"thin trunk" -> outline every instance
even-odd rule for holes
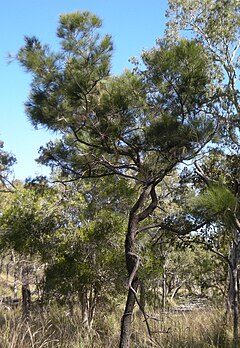
[[[167,293],[166,284],[166,277],[165,266],[163,266],[163,271],[162,286],[162,311],[165,312],[166,308],[166,297]]]
[[[81,306],[81,310],[82,318],[83,327],[87,330],[89,329],[88,320],[88,306],[87,291],[84,287],[79,293],[79,298]]]
[[[129,285],[127,300],[124,313],[122,318],[121,325],[120,348],[130,348],[131,331],[132,317],[135,303],[136,299],[135,294],[137,291],[139,282],[135,273],[131,282],[131,288]],[[134,256],[135,236],[137,218],[133,218],[133,220],[129,225],[129,231],[126,240],[125,244],[126,262],[129,278],[131,277],[134,271],[135,264],[136,260]],[[134,289],[135,293],[131,290]]]
[[[175,296],[176,296],[178,292],[181,288],[185,282],[184,280],[183,282],[174,289],[172,294],[171,296],[171,300],[172,302]]]
[[[234,348],[238,348],[238,340],[239,342],[238,335],[238,329],[239,311],[239,307],[238,309],[239,303],[238,298],[239,294],[238,283],[238,272],[239,252],[239,243],[236,241],[237,242],[233,244],[232,255],[232,287],[232,302],[233,322],[233,329],[234,345],[233,343]]]
[[[17,265],[15,255],[13,250],[12,252],[12,256],[13,264],[14,272],[13,277],[14,275],[13,288],[13,298],[16,299],[17,297],[17,280],[18,276],[17,271]]]
[[[235,269],[233,270],[234,276],[234,293],[233,312],[233,322],[234,340],[234,348],[238,348],[239,337],[238,336],[238,325],[239,317],[238,298],[238,291],[239,293],[238,284],[237,269]]]
[[[18,290],[17,289],[17,280],[18,282],[17,271],[15,267],[14,271],[14,275],[13,290],[13,298],[16,299],[17,297]]]
[[[127,300],[124,313],[122,318],[121,327],[120,345],[119,348],[126,348],[130,347],[132,317],[133,312],[135,303],[135,294],[129,287]],[[138,280],[134,279],[132,283],[132,288],[136,291],[137,291],[138,285]]]
[[[28,270],[28,266],[23,266],[22,271],[22,315],[24,319],[28,319],[30,315],[31,299],[31,292],[29,287]]]
[[[136,239],[137,230],[139,222],[145,219],[153,212],[157,205],[157,198],[155,190],[155,185],[150,185],[143,190],[137,201],[130,211],[128,227],[125,243],[125,251],[126,263],[129,279],[129,284],[128,295],[124,312],[121,323],[120,348],[128,348],[130,347],[132,320],[133,311],[136,300],[136,295],[139,283],[138,277],[137,275],[138,271],[137,260],[139,260],[138,255],[136,255]],[[145,208],[144,207],[146,200],[151,197],[151,201],[149,205]]]
[[[97,294],[95,290],[91,287],[90,291],[89,289],[84,288],[80,291],[79,292],[79,300],[81,305],[82,319],[83,325],[85,329],[89,332],[91,331],[93,323],[95,312],[97,301]]]
[[[143,311],[145,310],[146,296],[146,291],[145,286],[142,280],[140,283],[139,289],[140,291],[140,296],[139,301],[141,308],[141,309],[139,308],[138,315],[140,318],[143,314],[142,309]]]
[[[93,286],[91,286],[91,290],[90,291],[88,300],[89,304],[88,309],[88,320],[89,332],[92,328],[96,308],[97,300],[97,293]]]
[[[238,348],[239,346],[239,334],[238,330],[239,314],[239,286],[238,275],[239,253],[239,245],[240,247],[239,236],[240,238],[238,231],[236,231],[235,235],[235,239],[232,246],[231,250],[230,259],[231,266],[229,270],[229,281],[228,304],[228,311],[232,314],[233,322],[233,346],[234,348]]]

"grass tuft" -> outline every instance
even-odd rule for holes
[[[55,306],[41,312],[33,314],[29,321],[22,321],[21,314],[17,311],[0,311],[0,335],[1,337],[0,348],[101,348],[103,347],[114,348],[118,347],[121,314],[119,310],[111,313],[98,313],[92,330],[88,332],[84,329],[81,320],[81,313],[76,308],[72,314]],[[132,337],[132,348],[146,348],[150,347],[171,348],[230,348],[232,340],[232,332],[230,324],[226,324],[226,319],[223,311],[216,308],[208,308],[204,310],[181,313],[168,313],[163,315],[160,313],[154,313],[153,317],[148,319],[152,330],[152,342],[149,338],[143,318],[135,314],[134,318]]]

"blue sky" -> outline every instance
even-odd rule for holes
[[[115,47],[112,64],[112,74],[121,74],[125,67],[129,66],[128,59],[134,56],[139,56],[143,49],[149,49],[154,46],[155,40],[163,35],[165,20],[164,14],[167,7],[167,0],[57,0],[8,0],[2,2],[0,16],[0,30],[1,34],[0,49],[0,74],[1,78],[0,87],[0,139],[4,141],[5,150],[12,152],[17,158],[18,163],[14,168],[16,178],[23,180],[28,177],[47,173],[46,168],[40,166],[34,161],[38,156],[38,148],[51,139],[52,135],[45,130],[34,130],[24,113],[24,105],[30,89],[31,76],[25,73],[23,69],[15,62],[7,64],[7,53],[16,53],[23,44],[24,35],[30,36],[35,34],[42,42],[46,43],[58,50],[58,42],[55,34],[60,14],[72,12],[79,10],[88,10],[100,16],[103,21],[103,31],[112,35]]]

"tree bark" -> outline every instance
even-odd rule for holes
[[[238,323],[239,319],[238,296],[239,295],[238,282],[237,269],[234,269],[233,271],[234,275],[233,280],[234,278],[234,293],[233,312],[233,320],[234,344],[234,348],[238,348],[239,339],[238,334]]]
[[[233,348],[239,348],[239,332],[238,328],[239,316],[239,286],[238,271],[238,267],[240,255],[240,235],[238,229],[235,232],[235,237],[231,248],[230,255],[229,280],[228,303],[228,311],[232,314],[233,322]]]
[[[132,322],[132,316],[134,308],[135,302],[135,296],[134,292],[130,289],[128,291],[128,295],[124,313],[122,318],[121,327],[120,346],[118,347],[122,348],[126,348],[130,347],[131,332]],[[138,281],[136,278],[132,283],[132,288],[137,292],[138,285]]]
[[[120,344],[120,348],[130,348],[131,332],[132,322],[132,318],[134,307],[136,300],[136,294],[138,289],[139,281],[137,275],[138,271],[138,267],[136,267],[137,262],[136,247],[136,238],[137,230],[139,222],[144,220],[146,218],[153,212],[157,205],[157,198],[155,190],[155,185],[153,184],[146,187],[141,194],[135,204],[132,208],[130,212],[129,218],[128,229],[125,241],[125,251],[126,263],[129,279],[129,286],[127,299],[124,313],[122,317],[121,326]],[[144,205],[149,197],[151,197],[151,201],[149,205],[144,209]]]
[[[133,288],[135,292],[137,292],[138,286],[138,281],[136,271],[131,282],[131,289],[129,286],[127,299],[124,313],[122,318],[121,325],[120,348],[129,348],[130,346],[131,330],[132,316],[136,299],[135,294],[132,290]],[[125,247],[126,263],[129,279],[132,275],[134,270],[136,260],[134,256],[135,246],[135,239],[138,221],[137,215],[130,213],[128,231],[125,242]]]
[[[95,312],[97,301],[97,293],[93,286],[90,286],[90,289],[86,287],[84,287],[79,291],[78,296],[80,303],[81,307],[82,319],[83,327],[86,329],[87,333],[91,331],[94,319]]]
[[[28,271],[28,266],[23,266],[22,271],[22,313],[23,319],[29,319],[30,314],[31,300],[31,293],[29,285],[29,281],[28,276],[29,278]]]
[[[23,314],[22,312],[23,319],[28,319],[30,315],[31,297],[31,293],[29,287],[26,285],[22,285],[22,306]]]
[[[144,311],[145,310],[146,298],[146,291],[145,286],[143,281],[142,280],[139,282],[139,286],[140,296],[139,301],[141,308],[141,310],[139,307],[138,316],[141,317],[143,315],[142,310]]]
[[[236,236],[236,237],[231,250],[231,254],[230,258],[231,264],[230,275],[229,294],[228,299],[229,297],[229,308],[233,315],[233,346],[234,348],[238,348],[239,340],[238,326],[239,316],[239,291],[238,274],[239,252],[239,236]]]
[[[166,309],[166,302],[167,292],[166,281],[166,277],[165,264],[163,267],[162,287],[162,312],[164,313]]]

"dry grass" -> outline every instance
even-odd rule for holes
[[[22,320],[19,312],[10,311],[0,312],[0,333],[1,339],[0,348],[91,348],[118,348],[120,313],[111,313],[109,314],[101,312],[96,319],[94,328],[90,333],[86,333],[82,327],[80,313],[77,311],[72,315],[62,309],[52,308],[47,312],[41,313],[37,313],[27,322]],[[167,314],[163,316],[159,315],[156,321],[157,313],[154,314],[155,319],[148,319],[153,332],[153,342],[150,341],[146,331],[146,326],[142,319],[136,315],[134,319],[132,339],[132,344],[131,348],[145,348],[149,347],[172,348],[230,348],[232,338],[230,329],[225,321],[223,312],[215,308],[209,308],[204,311],[196,311],[183,314]]]
[[[226,323],[225,317],[223,312],[215,308],[208,308],[207,310],[201,311],[194,311],[186,313],[176,314],[167,314],[160,322],[153,324],[155,334],[153,334],[153,339],[156,340],[158,347],[171,348],[175,347],[182,348],[230,348],[232,339],[231,331]]]

